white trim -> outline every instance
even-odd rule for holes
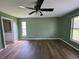
[[[71,24],[70,35],[70,40],[72,40],[73,34],[73,30],[74,18],[71,19]]]
[[[69,43],[62,39],[59,39],[74,49],[78,51],[79,51],[79,49],[75,47]]]
[[[10,20],[11,22],[11,26],[12,32],[12,36],[13,38],[13,34],[12,23],[13,19],[12,19],[5,17],[1,16],[1,21],[3,34],[4,40],[3,38],[4,42],[4,48],[6,48],[5,36],[4,30],[3,19]]]
[[[1,16],[1,20],[2,19],[12,20],[14,20],[6,17]]]
[[[6,48],[5,36],[4,32],[4,28],[3,25],[4,27],[3,22],[4,17],[1,16],[1,19],[2,29],[4,40],[3,38],[4,42],[4,48]]]
[[[52,40],[61,39],[59,38],[22,38],[20,39],[27,40]]]

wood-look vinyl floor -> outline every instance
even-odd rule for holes
[[[48,44],[50,50],[52,55],[52,59],[79,59],[79,51],[77,51],[71,47],[67,45],[67,44],[62,41],[58,40],[54,40],[56,41],[49,41],[52,42]]]
[[[59,40],[53,40],[55,41],[50,40],[52,41],[49,41],[45,40],[47,41],[43,40],[44,41],[40,40],[36,41],[35,39],[34,41],[32,40],[28,41],[19,41],[14,44],[11,44],[6,47],[8,48],[6,48],[1,52],[0,53],[0,59],[79,59],[79,52],[78,52],[72,48],[70,47],[66,44]]]

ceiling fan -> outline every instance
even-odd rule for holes
[[[34,8],[30,7],[25,7],[32,10],[34,10],[28,14],[31,15],[31,14],[40,12],[40,16],[43,16],[43,13],[40,11],[53,11],[55,9],[53,8],[41,8],[41,6],[44,1],[45,0],[37,0],[36,5],[35,4]]]

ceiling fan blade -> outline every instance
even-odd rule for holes
[[[38,9],[39,7],[39,10],[44,0],[37,0],[35,8]]]
[[[39,13],[40,11],[40,16],[43,16],[43,14],[40,10]]]
[[[37,2],[37,6],[41,7],[42,4],[44,0],[38,0]]]
[[[30,15],[32,14],[37,11],[33,11],[28,14]]]
[[[55,9],[53,8],[44,8],[39,10],[43,11],[53,11]]]
[[[32,10],[34,10],[34,8],[29,7],[25,7]]]

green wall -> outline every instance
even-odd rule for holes
[[[20,33],[19,37],[22,38],[23,38],[21,34],[21,23],[22,21],[26,21],[27,23],[26,22],[27,26],[27,37],[25,38],[56,38],[58,33],[57,32],[58,22],[57,18],[47,17],[49,18],[27,18],[21,19],[23,18],[19,19],[18,18],[19,30],[19,35]]]
[[[73,17],[78,16],[79,16],[79,9],[78,9],[76,10],[75,10],[71,12],[68,14],[67,14],[60,18],[59,19],[58,24],[59,24],[58,28],[59,26],[59,37],[63,39],[67,42],[74,46],[74,47],[79,48],[79,44],[76,43],[70,40],[70,36],[71,28],[71,21]]]
[[[4,47],[3,36],[2,31],[1,20],[1,16],[6,17],[11,19],[15,19],[13,20],[17,22],[17,18],[15,17],[2,12],[0,12],[0,49]]]

